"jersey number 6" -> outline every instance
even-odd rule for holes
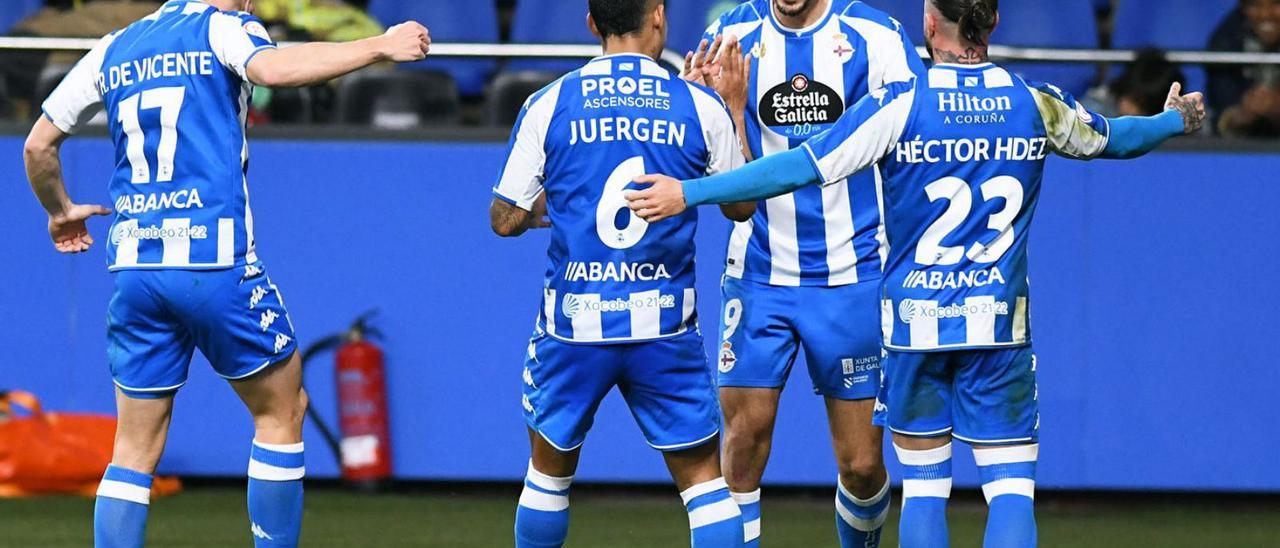
[[[598,236],[605,245],[613,249],[623,250],[633,247],[642,239],[650,224],[639,218],[629,207],[624,195],[627,186],[636,178],[645,174],[644,157],[636,156],[625,161],[616,167],[606,181],[596,213],[596,225]],[[619,215],[626,212],[626,225],[618,227]]]
[[[1005,207],[990,216],[987,228],[1000,234],[990,243],[975,242],[966,252],[964,246],[943,246],[942,242],[966,221],[971,212],[973,204],[973,194],[967,182],[957,177],[947,177],[936,181],[924,187],[931,203],[943,199],[950,200],[947,209],[923,234],[916,248],[915,262],[924,266],[957,264],[966,256],[974,262],[988,264],[998,262],[1012,246],[1015,238],[1013,223],[1023,207],[1024,190],[1020,180],[1009,176],[998,176],[979,185],[983,200],[988,202],[999,198],[1005,199]]]

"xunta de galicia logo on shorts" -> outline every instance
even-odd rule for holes
[[[776,133],[794,139],[806,139],[830,127],[844,113],[844,103],[839,94],[832,88],[820,82],[814,81],[804,74],[796,74],[788,81],[778,85],[764,93],[758,108],[762,123]]]

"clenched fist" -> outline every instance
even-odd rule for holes
[[[425,58],[429,52],[431,41],[428,29],[415,21],[409,21],[390,28],[381,38],[383,42],[382,54],[385,59],[396,62],[408,62],[419,61]]]

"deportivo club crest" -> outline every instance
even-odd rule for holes
[[[718,370],[722,373],[728,373],[733,369],[736,364],[737,360],[736,356],[732,349],[732,343],[728,342],[725,342],[722,347],[718,363]]]

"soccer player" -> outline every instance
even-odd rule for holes
[[[744,162],[730,114],[715,92],[677,78],[653,61],[663,50],[667,28],[664,0],[589,0],[589,27],[602,40],[604,54],[529,97],[513,131],[508,159],[496,185],[490,213],[493,230],[501,236],[519,236],[531,228],[551,226],[552,238],[540,311],[523,370],[523,406],[532,455],[516,515],[515,542],[519,548],[556,547],[565,543],[569,521],[569,492],[583,443],[601,399],[618,386],[649,444],[662,452],[688,512],[693,547],[742,546],[743,521],[719,468],[719,409],[695,314],[694,236],[698,217],[693,211],[653,227],[630,212],[624,194],[633,179],[651,171],[669,171],[692,177],[732,170]]]
[[[246,117],[253,85],[298,86],[319,83],[380,61],[412,61],[424,58],[430,45],[427,29],[414,22],[394,27],[382,36],[344,44],[313,43],[278,50],[260,21],[248,13],[252,0],[175,0],[122,30],[105,36],[74,68],[43,105],[44,113],[29,135],[24,152],[30,185],[49,216],[49,230],[58,252],[82,253],[95,243],[85,224],[91,216],[112,214],[107,207],[74,203],[65,188],[59,156],[61,144],[105,107],[117,164],[108,183],[116,214],[107,244],[107,259],[117,287],[108,308],[108,362],[115,385],[119,419],[112,461],[99,487],[94,519],[95,545],[102,547],[135,547],[143,544],[152,475],[164,448],[174,397],[186,380],[193,349],[199,348],[218,374],[229,380],[253,417],[255,430],[248,469],[249,529],[257,546],[296,546],[302,518],[304,462],[301,430],[306,401],[292,325],[278,290],[255,253],[254,218],[248,205]]]
[[[811,186],[743,208],[749,220],[737,224],[731,238],[723,283],[718,363],[720,399],[725,418],[724,466],[728,483],[743,512],[748,546],[758,546],[761,529],[761,479],[769,458],[780,395],[802,347],[815,393],[824,396],[838,471],[834,521],[842,547],[875,547],[889,508],[889,483],[882,456],[882,430],[870,423],[880,379],[879,303],[878,290],[886,251],[880,203],[880,175],[875,167],[825,187]],[[891,82],[906,81],[925,70],[919,56],[897,21],[859,1],[849,0],[751,0],[728,11],[709,27],[698,52],[688,57],[686,75],[716,74],[722,44],[739,42],[752,59],[750,76],[739,89],[716,88],[733,110],[750,158],[759,158],[794,149],[810,137],[832,127],[841,114],[868,93]]]
[[[1204,123],[1203,97],[1198,93],[1183,96],[1177,83],[1170,89],[1165,112],[1154,117],[1105,119],[1052,85],[1029,82],[988,61],[988,40],[998,21],[997,0],[926,0],[925,35],[936,65],[912,83],[894,83],[862,100],[830,129],[795,150],[754,162],[733,173],[683,183],[665,176],[643,177],[653,187],[628,195],[633,210],[654,224],[693,205],[769,197],[817,183],[829,185],[880,162],[884,175],[889,257],[886,267],[882,321],[887,358],[881,400],[899,459],[905,468],[901,544],[907,548],[948,546],[945,505],[951,491],[952,437],[972,445],[989,507],[986,547],[1033,547],[1037,541],[1033,504],[1039,421],[1034,357],[1028,315],[1027,242],[1047,156],[1051,153],[1074,159],[1130,158],[1145,154],[1175,136],[1195,133]]]

